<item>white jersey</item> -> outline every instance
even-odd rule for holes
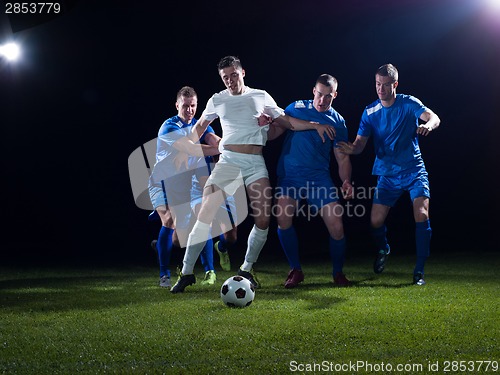
[[[227,89],[218,93],[213,95],[208,102],[204,114],[205,118],[209,121],[219,118],[221,123],[222,131],[222,139],[220,143],[219,149],[222,153],[225,144],[242,144],[265,145],[267,138],[267,133],[269,129],[269,125],[263,126],[258,126],[258,118],[264,113],[274,119],[284,114],[284,110],[277,106],[276,102],[266,91],[262,90],[245,87],[242,95],[231,95]]]

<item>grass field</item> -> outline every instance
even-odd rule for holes
[[[209,287],[196,284],[177,296],[157,286],[157,265],[114,268],[40,268],[0,267],[0,374],[64,374],[85,373],[148,374],[277,374],[294,372],[303,373],[377,373],[498,373],[500,326],[500,296],[499,255],[484,254],[452,254],[432,256],[426,268],[428,285],[421,287],[410,285],[414,257],[393,254],[383,275],[374,275],[371,269],[371,258],[349,259],[344,271],[355,284],[349,288],[334,288],[331,283],[329,262],[304,263],[305,281],[298,289],[288,290],[281,287],[289,267],[281,262],[258,264],[257,274],[263,285],[251,306],[242,310],[224,307],[219,297],[219,287],[232,272],[218,271],[218,284]],[[203,274],[198,270],[198,282]]]

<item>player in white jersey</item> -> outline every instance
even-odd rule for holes
[[[195,263],[209,234],[212,221],[225,196],[235,194],[239,187],[245,186],[255,223],[249,235],[245,259],[237,274],[249,279],[255,287],[261,287],[251,270],[267,239],[271,210],[271,188],[267,170],[262,153],[262,149],[266,142],[269,125],[263,125],[261,121],[264,115],[282,125],[297,130],[316,129],[324,140],[325,132],[331,140],[335,136],[333,127],[300,120],[287,116],[266,91],[247,87],[244,83],[245,72],[239,59],[233,56],[226,56],[218,63],[218,72],[227,89],[211,96],[205,110],[193,130],[193,140],[198,139],[213,120],[219,118],[222,128],[222,140],[219,145],[220,159],[206,183],[202,205],[196,222],[189,236],[181,274],[177,282],[171,289],[172,293],[183,292],[186,287],[197,282],[193,272]]]

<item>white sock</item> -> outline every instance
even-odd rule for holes
[[[194,273],[194,267],[197,260],[207,240],[210,230],[210,224],[207,224],[200,221],[196,221],[190,234],[188,238],[186,251],[183,260],[182,274],[185,275]]]
[[[245,260],[243,264],[240,268],[244,271],[250,272],[254,264],[257,260],[262,249],[267,239],[268,232],[268,228],[263,230],[254,225],[252,229],[248,238],[247,251],[245,256]]]

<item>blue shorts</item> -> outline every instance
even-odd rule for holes
[[[318,210],[330,203],[339,201],[339,189],[334,184],[329,175],[326,175],[321,178],[309,179],[287,177],[279,178],[275,192],[275,197],[287,196],[297,201],[305,200],[311,209]]]
[[[375,192],[373,203],[381,204],[387,206],[392,207],[405,191],[409,192],[412,201],[419,197],[425,197],[430,198],[430,190],[427,171],[424,168],[417,171],[396,176],[378,176],[377,186]]]

